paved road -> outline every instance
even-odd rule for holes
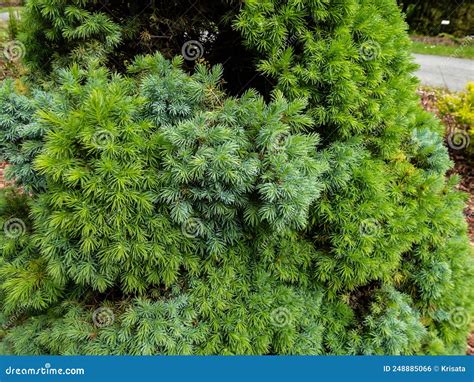
[[[0,9],[1,10],[0,15],[0,21],[8,21],[9,17],[9,12],[4,9],[2,10]],[[18,19],[19,16],[19,12],[17,11],[13,11],[16,13]]]
[[[416,73],[417,77],[421,80],[422,84],[440,87],[445,87],[453,91],[458,91],[464,89],[468,81],[474,81],[474,60],[428,55],[421,55],[415,54],[415,62],[420,65],[420,69]]]

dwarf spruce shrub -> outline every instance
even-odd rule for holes
[[[166,335],[149,346],[142,342],[151,332],[143,332],[134,345],[129,342],[133,333],[116,341],[123,354],[154,354],[158,348],[170,353],[264,353],[270,350],[274,331],[259,333],[258,329],[270,325],[273,288],[266,292],[268,301],[253,289],[253,269],[258,270],[255,256],[269,244],[264,261],[269,264],[277,257],[275,245],[288,247],[275,271],[279,278],[290,280],[297,277],[298,267],[308,261],[305,253],[291,259],[291,246],[297,231],[306,227],[309,207],[325,186],[320,176],[327,168],[327,161],[316,151],[317,135],[301,133],[313,122],[303,112],[305,100],[286,101],[279,92],[268,105],[257,93],[250,91],[240,98],[228,98],[220,88],[221,70],[218,66],[210,71],[201,66],[191,77],[178,68],[180,59],[172,63],[159,56],[139,58],[131,69],[139,79],[111,75],[103,68],[93,67],[86,71],[76,67],[60,72],[60,84],[47,108],[39,108],[36,114],[38,124],[45,133],[45,145],[35,161],[37,171],[45,177],[47,191],[35,194],[27,204],[35,226],[14,228],[6,208],[2,281],[5,312],[32,312],[47,327],[54,324],[53,313],[65,298],[72,304],[108,304],[113,311],[120,306],[124,315],[117,323],[135,310],[144,308],[152,312],[153,322],[175,320],[168,330],[183,331],[182,341]],[[15,333],[29,333],[28,324],[16,327],[4,339],[14,352],[40,353],[46,344],[25,339],[29,350],[22,349]],[[98,350],[106,344],[75,343],[66,345],[61,341],[60,348],[49,347],[47,352],[92,352],[101,354],[119,351],[115,346]],[[251,308],[263,316],[256,327],[235,332],[241,318],[253,319],[247,309],[247,298],[263,299]],[[241,309],[228,331],[243,338],[230,343],[220,332],[231,306]],[[289,288],[282,289],[299,300],[301,315],[305,312],[303,295],[308,291]],[[314,328],[310,321],[293,329],[292,342]],[[159,304],[147,299],[158,297],[163,293],[168,297]],[[258,350],[252,348],[253,338],[262,336]],[[259,272],[277,286],[276,281],[262,268]],[[106,296],[112,291],[120,299],[107,302]],[[281,351],[290,352],[292,347],[288,343],[279,345]],[[18,240],[25,241],[24,235],[29,235],[28,248],[23,248]],[[302,343],[301,353],[312,351],[312,346]],[[90,313],[77,311],[76,319],[81,320]],[[18,268],[13,274],[8,271],[14,262]],[[253,247],[256,240],[261,241],[261,248]],[[21,258],[15,256],[15,250],[24,254]],[[215,342],[208,342],[210,336],[216,336]]]
[[[238,4],[224,0],[181,18],[160,19],[160,11],[191,6],[185,1],[144,6],[142,19],[126,15],[124,3],[97,9],[94,1],[77,1],[71,10],[63,2],[40,0],[29,2],[27,16],[52,28],[28,33],[26,60],[33,72],[38,63],[48,75],[48,98],[45,104],[5,89],[5,115],[13,121],[0,126],[2,132],[33,123],[39,130],[40,149],[29,160],[36,175],[44,180],[44,188],[25,193],[6,192],[0,210],[5,229],[0,234],[1,352],[19,354],[463,354],[473,310],[473,260],[463,217],[464,195],[456,191],[457,178],[445,178],[452,164],[443,143],[441,123],[419,108],[406,28],[394,0],[257,0]],[[147,17],[156,21],[154,37],[152,46],[128,45],[126,31],[145,34]],[[28,107],[24,119],[8,116],[17,96]],[[47,68],[35,46],[46,40],[54,71]],[[84,60],[74,54],[92,42],[101,48]],[[192,39],[202,61],[192,61],[183,46]],[[129,57],[152,48],[162,52],[138,57],[128,66]],[[8,137],[7,142],[17,150],[23,141]],[[182,52],[183,58],[167,59]]]

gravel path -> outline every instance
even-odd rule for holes
[[[423,55],[415,54],[415,62],[420,65],[420,69],[416,73],[417,77],[421,80],[422,84],[437,87],[444,87],[452,91],[458,91],[463,90],[469,81],[474,81],[474,60],[430,55]]]

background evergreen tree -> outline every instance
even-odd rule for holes
[[[437,0],[433,1],[421,0],[399,0],[398,2],[406,16],[412,32],[428,35],[436,35],[440,33],[448,33],[460,37],[468,36],[474,34],[474,4],[471,2],[454,2],[447,0]],[[450,20],[450,25],[441,25],[441,20]]]
[[[395,0],[248,0],[244,4],[199,2],[197,13],[185,2],[154,2],[142,7],[143,20],[124,2],[102,7],[92,1],[78,1],[67,7],[60,1],[32,0],[27,11],[32,29],[24,35],[30,68],[48,73],[65,63],[80,62],[53,74],[47,106],[32,102],[37,112],[26,115],[45,132],[44,146],[32,161],[47,183],[45,189],[28,196],[5,195],[0,210],[6,229],[1,235],[0,296],[4,305],[2,352],[23,354],[462,354],[473,311],[473,260],[462,212],[465,197],[455,190],[457,179],[444,178],[451,164],[441,139],[442,125],[418,106],[406,28]],[[189,59],[182,71],[183,59],[165,60],[162,55],[140,56],[126,71],[126,62],[138,52],[159,49],[167,58],[183,52],[184,43],[196,39],[204,61],[224,64],[210,68]],[[148,31],[158,37],[148,46],[128,39]],[[98,64],[82,65],[92,57],[124,74],[112,74]],[[170,15],[147,26],[147,21],[161,14]]]

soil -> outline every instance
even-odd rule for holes
[[[4,174],[4,170],[6,166],[6,163],[0,163],[0,189],[1,189],[5,188],[8,184],[5,180],[3,174]]]

